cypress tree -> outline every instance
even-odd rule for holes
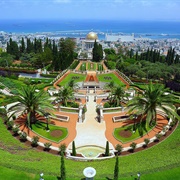
[[[76,151],[75,142],[73,140],[72,147],[72,156],[76,156]]]
[[[66,180],[66,174],[65,165],[64,158],[64,154],[65,153],[61,152],[61,162],[60,173],[61,171],[60,178],[62,180]]]
[[[106,145],[105,156],[109,156],[109,142],[107,140]]]
[[[116,156],[116,160],[114,170],[114,180],[118,180],[119,172],[119,160],[118,156]]]
[[[99,44],[98,49],[98,60],[99,62],[102,58],[103,60],[103,51],[102,46],[103,45]]]
[[[93,50],[93,61],[98,61],[98,45],[95,39]]]
[[[28,38],[27,40],[26,51],[28,53],[34,52],[34,47],[33,42],[30,42],[32,41]]]
[[[19,57],[19,48],[17,44],[17,42],[13,41],[12,40],[10,37],[10,44],[9,42],[10,48],[10,54],[15,56],[15,59],[18,59]]]
[[[22,37],[20,49],[20,52],[21,54],[25,52],[25,45],[24,38]]]
[[[65,40],[62,38],[59,43],[59,54],[60,64],[59,62],[60,66],[60,69],[63,70],[69,67],[73,61],[74,59],[74,52],[75,42],[70,39],[65,39]]]
[[[176,64],[179,63],[179,59],[180,61],[179,56],[177,53],[176,55],[174,63]]]
[[[37,39],[35,37],[34,44],[34,52],[37,53]]]
[[[149,47],[146,53],[146,61],[149,61]]]
[[[8,54],[12,54],[10,52],[10,45],[8,41],[7,43],[7,49],[6,50]]]
[[[136,51],[135,59],[138,60],[138,51]]]

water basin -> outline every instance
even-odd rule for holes
[[[89,158],[93,158],[97,156],[101,153],[104,153],[105,152],[105,148],[100,147],[96,146],[82,146],[84,147],[80,147],[76,148],[77,153],[81,153],[82,154],[86,157]]]

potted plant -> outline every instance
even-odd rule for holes
[[[44,144],[44,149],[45,151],[49,151],[50,149],[50,147],[52,144],[48,142],[47,142],[45,143]]]
[[[144,141],[145,145],[143,146],[147,147],[150,141],[148,138],[145,138]]]
[[[133,153],[136,148],[137,143],[133,142],[130,144],[131,150]]]
[[[118,144],[117,144],[115,148],[115,150],[116,150],[118,155],[121,153],[123,148],[122,145]]]
[[[14,136],[17,136],[19,131],[19,127],[17,126],[13,126],[12,130],[14,134]]]
[[[27,133],[25,132],[21,132],[20,135],[20,139],[23,143],[24,142],[27,140]]]
[[[38,136],[33,136],[31,144],[33,147],[37,147],[38,146],[39,138]]]

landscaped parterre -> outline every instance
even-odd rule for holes
[[[171,177],[176,180],[176,175],[180,168],[175,168],[179,163],[178,152],[180,147],[177,144],[179,140],[178,135],[180,132],[179,127],[172,117],[174,116],[178,119],[178,115],[174,113],[174,108],[173,103],[178,102],[177,98],[168,93],[166,98],[163,93],[167,91],[161,86],[156,86],[151,83],[145,87],[146,89],[145,93],[136,89],[129,89],[128,83],[124,84],[126,81],[121,75],[116,76],[117,72],[113,71],[109,72],[95,72],[88,82],[84,82],[86,78],[85,69],[81,68],[86,65],[83,63],[80,67],[78,74],[69,71],[60,79],[53,84],[59,84],[57,91],[50,99],[53,106],[44,106],[38,97],[44,97],[44,94],[36,91],[26,92],[32,94],[37,98],[36,103],[36,111],[41,116],[40,121],[36,122],[31,113],[22,109],[21,113],[27,114],[27,123],[22,125],[17,122],[18,114],[16,113],[11,117],[20,130],[26,132],[30,139],[39,134],[39,142],[44,143],[48,142],[52,144],[48,153],[39,151],[28,146],[28,141],[24,144],[20,142],[8,133],[3,124],[3,119],[6,117],[2,115],[0,127],[4,137],[1,142],[2,149],[0,152],[4,158],[0,161],[3,171],[2,178],[8,171],[9,175],[8,179],[12,178],[12,174],[15,173],[19,179],[36,179],[39,173],[44,172],[44,179],[54,179],[58,176],[60,160],[57,157],[61,148],[61,145],[66,144],[66,156],[71,159],[65,159],[67,179],[79,179],[83,178],[82,172],[85,167],[92,166],[97,170],[96,179],[113,178],[113,170],[115,159],[109,157],[114,157],[117,153],[116,145],[121,145],[123,149],[119,156],[120,162],[120,174],[123,179],[131,179],[136,176],[137,172],[141,172],[141,178],[146,179],[153,179],[153,177],[168,179]],[[107,157],[105,152],[98,157],[94,158],[89,151],[89,158],[77,152],[76,157],[72,156],[73,147],[71,142],[75,141],[76,144],[76,148],[86,146],[96,146],[105,148],[107,140],[109,143],[109,148],[111,156]],[[71,113],[69,107],[60,107],[68,103],[65,101],[79,104],[78,111],[74,108],[75,112]],[[103,106],[106,101],[110,104],[114,104],[113,108],[122,107],[120,111],[107,111]],[[54,113],[58,113],[60,117],[66,116],[70,117],[68,121],[53,118]],[[132,130],[128,137],[121,133],[120,129],[127,130],[130,125]],[[57,140],[52,134],[52,129],[62,131]],[[7,105],[5,108],[7,112],[13,111],[17,105]],[[130,118],[123,120],[120,117],[115,123],[112,118],[122,116],[128,114]],[[158,111],[152,108],[150,103],[151,99],[157,105]],[[101,81],[107,84],[111,81],[116,83],[112,86],[107,86],[100,83]],[[153,98],[149,99],[148,94],[158,92]],[[132,150],[132,143],[137,144],[137,149]],[[75,158],[87,161],[85,162],[70,160]],[[145,147],[145,139],[149,139],[150,143]],[[105,159],[104,161],[88,161],[93,159]],[[76,86],[76,82],[82,82],[82,87]],[[26,106],[24,102],[19,99],[22,107]],[[25,173],[19,173],[19,169],[23,169]],[[148,112],[144,107],[151,107]],[[14,126],[12,125],[10,132],[13,131]],[[118,136],[121,136],[122,140],[118,140]],[[157,98],[161,96],[162,102]],[[65,113],[61,108],[67,109]],[[43,150],[44,147],[37,146]],[[100,82],[95,81],[97,75],[98,81]],[[70,95],[69,87],[72,91]],[[148,129],[150,124],[152,129]],[[10,166],[12,170],[7,170]],[[7,126],[11,123],[6,122]],[[171,105],[168,99],[172,101]],[[170,109],[166,108],[168,104]],[[93,69],[97,64],[92,66]],[[22,98],[24,93],[21,92]],[[73,83],[69,82],[73,79]],[[175,128],[175,132],[171,134]],[[149,113],[146,118],[147,112]]]

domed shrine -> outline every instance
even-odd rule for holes
[[[92,50],[93,46],[94,48],[94,43],[96,39],[96,42],[99,42],[97,34],[94,32],[89,32],[86,36],[86,38],[84,42],[85,44],[85,49],[88,50]]]
[[[98,39],[98,38],[97,34],[93,32],[89,32],[86,36],[86,40],[93,40],[94,41]]]

